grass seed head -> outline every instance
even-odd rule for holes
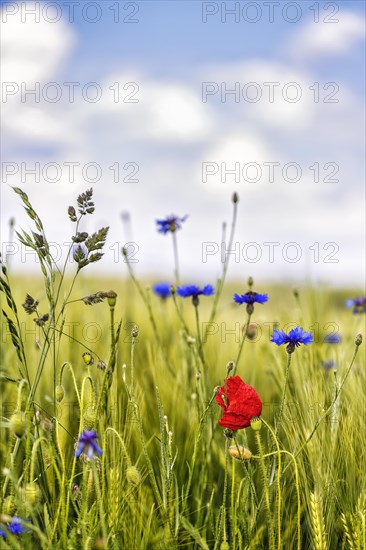
[[[139,470],[135,467],[137,466],[129,466],[127,469],[126,474],[127,480],[131,485],[135,485],[135,486],[139,484],[141,480],[141,476]]]

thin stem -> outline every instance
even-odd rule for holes
[[[174,257],[174,270],[176,285],[179,286],[180,284],[179,267],[178,246],[177,242],[176,231],[173,231],[172,234],[173,245]]]
[[[250,323],[252,313],[248,313],[248,316],[246,325],[244,326],[242,340],[241,340],[239,348],[237,357],[235,363],[234,369],[233,371],[233,375],[235,375],[238,364],[243,350],[244,345],[247,335],[247,330]]]
[[[276,422],[275,433],[275,437],[277,438],[282,418],[285,400],[286,398],[286,392],[288,383],[289,373],[290,366],[292,357],[292,353],[288,353],[288,357],[287,362],[285,374],[285,381],[280,405],[280,409],[277,424]]]
[[[196,325],[197,335],[197,339],[199,355],[203,364],[205,368],[206,367],[203,350],[202,343],[200,328],[199,314],[199,310],[198,305],[194,305],[195,313]]]
[[[205,334],[203,340],[205,343],[207,340],[207,332],[208,328],[213,321],[215,317],[219,300],[221,296],[223,289],[226,277],[229,264],[230,254],[226,254],[221,277],[218,279],[212,308],[209,320],[206,326]],[[231,225],[231,229],[228,244],[227,250],[230,251],[231,249],[234,237],[237,218],[237,201],[233,203],[233,215]],[[223,229],[222,246],[226,246],[225,238],[225,234],[226,224]]]
[[[262,473],[263,481],[263,486],[267,511],[268,526],[269,538],[269,549],[273,550],[275,544],[273,523],[270,500],[269,495],[269,489],[266,469],[264,461],[265,456],[264,455],[262,446],[260,432],[255,430],[255,435],[258,449],[260,458],[260,464]]]

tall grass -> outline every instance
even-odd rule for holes
[[[161,301],[130,269],[131,283],[120,280],[96,280],[83,275],[89,264],[100,260],[107,232],[105,227],[90,236],[82,232],[83,217],[93,213],[92,191],[79,195],[76,208],[69,207],[70,223],[74,224],[74,244],[64,265],[59,268],[52,259],[43,225],[24,192],[17,190],[36,231],[17,233],[20,240],[38,254],[42,278],[33,279],[11,276],[4,265],[2,274],[1,471],[1,526],[7,538],[0,537],[1,548],[80,549],[104,548],[117,549],[249,549],[298,548],[309,549],[366,548],[365,363],[355,344],[355,335],[363,329],[364,318],[344,309],[345,292],[302,287],[294,295],[288,287],[255,284],[270,295],[268,304],[258,305],[250,316],[232,301],[233,292],[246,292],[246,283],[224,286],[228,266],[225,262],[215,297],[202,297],[197,309],[176,295]],[[237,431],[232,441],[217,423],[222,412],[215,400],[215,388],[223,384],[229,361],[236,361],[236,374],[257,390],[263,402],[262,420],[254,427]],[[314,344],[294,351],[290,368],[286,369],[288,354],[268,341],[275,322],[282,327],[290,321],[314,332]],[[80,434],[94,429],[104,454],[74,456]],[[324,335],[335,329],[343,336],[341,344],[325,344]],[[15,515],[21,519],[25,534],[12,534],[8,528]],[[334,360],[337,367],[325,371],[321,362]],[[249,450],[242,459],[233,458],[232,446],[240,458],[242,446]],[[234,237],[237,197],[229,240]],[[76,258],[76,267],[67,268],[70,255]]]

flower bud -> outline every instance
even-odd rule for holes
[[[139,333],[139,329],[138,325],[134,324],[131,331],[131,335],[133,338],[137,338]]]
[[[135,486],[139,484],[141,480],[141,476],[138,470],[135,466],[129,466],[127,469],[126,474],[127,480],[129,484],[135,485]]]
[[[229,361],[226,366],[227,376],[229,376],[230,372],[235,368],[235,364],[234,361]]]
[[[256,338],[257,334],[257,326],[258,325],[250,323],[252,324],[249,324],[246,330],[246,336],[249,340],[253,340]],[[244,325],[243,330],[245,327]]]
[[[63,385],[57,385],[55,391],[56,400],[59,404],[60,403],[63,401],[65,394],[65,390]]]
[[[236,432],[235,431],[228,428],[225,428],[224,431],[224,436],[228,439],[233,439]]]
[[[72,222],[76,222],[77,220],[76,212],[74,207],[73,206],[69,206],[68,209],[68,213],[69,217]]]
[[[10,418],[10,425],[12,430],[18,438],[19,438],[23,437],[26,432],[27,428],[27,419],[25,413],[21,411],[16,411]]]
[[[230,546],[228,542],[227,541],[223,541],[220,546],[220,550],[230,550]]]
[[[250,450],[243,446],[239,445],[238,446],[234,445],[229,447],[229,452],[232,457],[239,460],[249,460],[252,456],[252,454]]]
[[[239,202],[239,197],[237,192],[234,192],[232,196],[232,201],[235,205],[236,204]]]
[[[84,363],[89,366],[90,364],[91,366],[94,362],[94,359],[91,353],[89,352],[84,352],[82,356]]]
[[[91,407],[90,407],[85,410],[85,411],[83,415],[83,429],[91,431],[94,427],[97,419],[96,410]]]
[[[249,288],[252,288],[254,283],[254,281],[252,277],[250,276],[248,279],[247,285],[248,283]]]
[[[260,418],[258,417],[253,417],[251,420],[251,428],[255,431],[260,431],[261,427],[262,427],[262,422]]]
[[[362,342],[363,338],[361,333],[357,334],[355,341],[356,346],[360,346]]]
[[[112,290],[111,290],[106,293],[107,300],[110,307],[110,308],[114,308],[116,304],[117,293]]]

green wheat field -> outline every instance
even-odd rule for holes
[[[3,263],[1,285],[1,458],[0,547],[6,549],[188,549],[240,550],[249,549],[341,549],[360,550],[366,548],[366,374],[362,337],[365,320],[364,312],[353,313],[344,303],[363,292],[356,288],[335,289],[305,284],[295,289],[288,285],[272,285],[267,274],[253,282],[248,271],[237,283],[229,279],[230,266],[225,262],[219,281],[208,281],[215,289],[213,296],[200,295],[197,305],[177,292],[179,272],[170,275],[173,293],[165,299],[153,293],[154,280],[140,280],[126,258],[124,275],[113,279],[93,277],[89,264],[101,260],[108,229],[99,229],[92,235],[83,234],[83,217],[93,215],[92,191],[84,192],[65,216],[66,239],[74,233],[73,264],[54,265],[40,213],[33,209],[32,198],[16,188],[33,232],[19,230],[16,238],[39,255],[39,275],[15,274]],[[261,415],[247,427],[233,432],[218,425],[223,411],[216,401],[218,388],[233,373],[255,389],[263,404]],[[292,354],[269,340],[276,328],[288,332],[297,326],[313,334],[313,343],[296,347]],[[268,303],[254,304],[254,309],[233,302],[233,293],[245,294],[251,289],[268,295]],[[91,442],[81,446],[83,434],[95,432]],[[236,223],[231,224],[227,243],[231,242]],[[238,199],[233,201],[234,223]],[[172,231],[175,247],[180,237]],[[171,246],[169,234],[162,245]],[[180,258],[181,265],[190,259]]]

